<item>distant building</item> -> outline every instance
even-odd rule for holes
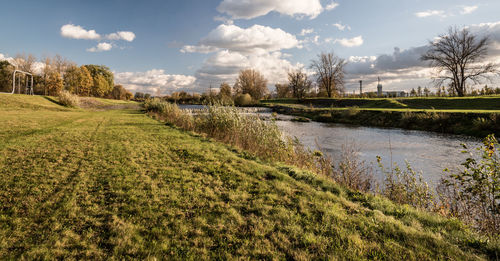
[[[383,96],[383,93],[382,88],[383,88],[381,83],[380,82],[380,78],[378,77],[377,93],[378,96]]]

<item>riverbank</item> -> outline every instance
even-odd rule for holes
[[[0,95],[0,213],[0,259],[187,259],[201,257],[216,259],[315,259],[448,259],[469,260],[496,259],[500,247],[472,232],[458,221],[394,203],[382,197],[354,192],[338,185],[326,178],[282,164],[262,161],[230,146],[161,123],[145,115],[137,109],[89,110],[64,108],[40,96]]]
[[[388,103],[394,105],[394,101],[386,99],[376,102],[381,106],[376,108],[360,107],[336,107],[324,108],[311,106],[307,106],[300,104],[287,104],[263,101],[262,105],[270,108],[274,111],[278,113],[308,118],[315,121],[322,122],[338,123],[365,126],[399,128],[412,130],[416,130],[465,135],[483,138],[490,134],[500,135],[500,111],[492,110],[433,109],[399,108],[388,108]]]

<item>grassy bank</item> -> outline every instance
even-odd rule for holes
[[[384,198],[352,192],[316,175],[277,163],[267,163],[226,145],[164,125],[135,109],[90,111],[62,107],[42,97],[0,94],[0,259],[53,259],[57,258],[96,259],[212,258],[295,259],[305,260],[314,258],[414,260],[452,259],[457,260],[497,259],[500,246],[486,241],[466,228],[460,222],[392,203]]]
[[[274,109],[275,112],[309,118],[315,121],[349,124],[366,126],[399,128],[415,130],[431,131],[435,132],[468,135],[483,138],[490,134],[494,134],[500,137],[500,111],[484,110],[440,109],[439,110],[402,108],[366,108],[356,107],[334,108],[317,108],[294,104],[282,104],[265,103],[263,104]]]
[[[303,105],[308,107],[323,108],[335,108],[358,107],[362,109],[399,109],[422,110],[449,110],[466,112],[489,111],[500,111],[500,96],[494,96],[468,97],[421,97],[415,98],[411,97],[401,98],[345,98],[338,99],[318,98],[301,99],[303,100],[293,99],[283,99],[265,100],[260,102],[265,104],[284,105]]]

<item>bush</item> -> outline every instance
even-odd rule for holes
[[[458,217],[470,224],[477,229],[488,234],[497,235],[500,233],[500,156],[497,147],[500,145],[493,135],[489,135],[484,141],[484,145],[477,149],[479,155],[474,154],[463,144],[464,149],[463,153],[469,153],[470,157],[466,159],[462,165],[464,168],[456,173],[446,170],[449,174],[443,178],[439,187],[439,195],[449,215]]]
[[[76,95],[72,94],[69,92],[65,90],[64,90],[60,92],[58,96],[59,100],[59,103],[67,107],[71,107],[75,108],[79,106],[79,97]]]
[[[402,169],[397,165],[392,170],[386,170],[381,162],[381,158],[377,155],[377,161],[382,171],[385,175],[384,186],[382,194],[393,201],[400,204],[407,204],[417,208],[431,210],[433,210],[435,206],[434,197],[429,188],[428,184],[423,179],[421,173],[416,173],[412,168],[408,162],[406,162],[406,169]]]
[[[369,192],[372,188],[374,184],[373,175],[372,177],[371,169],[366,166],[365,162],[361,161],[359,157],[359,149],[353,144],[343,144],[342,147],[342,152],[339,159],[336,163],[332,164],[332,171],[331,175],[334,180],[338,183],[351,189],[364,192]]]
[[[233,145],[249,152],[255,156],[261,157],[266,160],[280,161],[292,165],[311,170],[317,173],[328,173],[330,167],[324,159],[324,157],[316,157],[313,152],[305,148],[297,141],[283,135],[274,121],[265,121],[261,119],[256,115],[246,115],[239,112],[238,108],[234,107],[217,105],[210,105],[199,113],[194,115],[180,109],[177,105],[162,101],[158,99],[152,99],[144,102],[143,107],[153,116],[168,123],[189,131],[194,131],[223,142]]]
[[[247,106],[252,104],[252,98],[248,93],[246,94],[238,94],[235,99],[234,103],[238,106]]]

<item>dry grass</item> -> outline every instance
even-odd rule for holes
[[[69,92],[65,90],[64,90],[59,93],[58,98],[59,103],[63,105],[63,106],[75,108],[79,106],[79,97],[76,95],[72,94]]]

